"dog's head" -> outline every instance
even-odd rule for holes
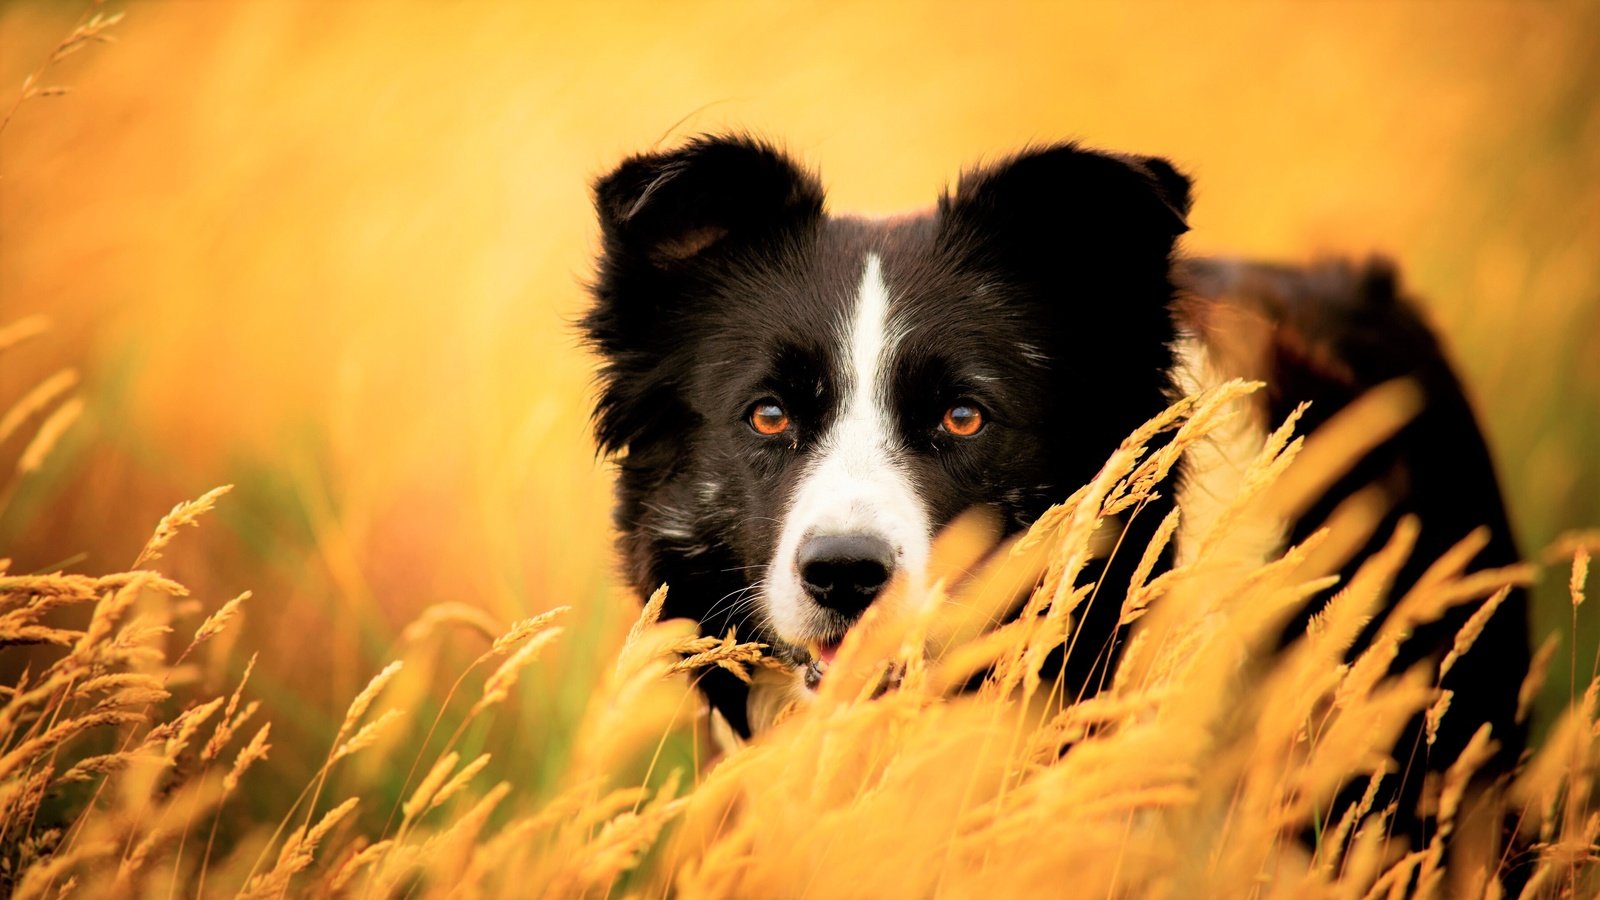
[[[969,173],[925,213],[874,221],[829,215],[818,179],[771,145],[742,137],[707,137],[672,151],[632,157],[598,182],[595,192],[603,243],[584,332],[602,359],[595,424],[601,448],[620,460],[618,520],[631,576],[643,591],[670,582],[674,613],[697,616],[714,632],[738,624],[748,636],[828,656],[850,626],[895,578],[921,579],[935,530],[969,507],[989,507],[1012,531],[1023,527],[1093,474],[1122,437],[1163,405],[1171,337],[1169,259],[1175,238],[1185,230],[1189,182],[1162,159],[1101,154],[1066,144],[1032,150]]]

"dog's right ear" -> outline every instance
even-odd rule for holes
[[[591,289],[593,303],[580,323],[587,343],[601,358],[594,424],[601,452],[639,451],[683,435],[682,422],[690,415],[679,385],[685,355],[694,352],[684,333],[686,310],[707,277],[714,277],[717,262],[735,251],[792,234],[821,220],[824,197],[818,180],[773,147],[747,137],[698,137],[675,151],[634,156],[597,182],[593,190],[603,243]]]
[[[594,196],[609,262],[642,261],[661,268],[673,268],[727,242],[754,239],[822,216],[824,197],[818,180],[772,146],[744,136],[709,136],[697,138],[675,151],[631,157],[595,184]]]

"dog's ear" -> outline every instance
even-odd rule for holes
[[[613,262],[642,261],[665,269],[682,264],[725,242],[756,238],[821,216],[824,196],[817,179],[771,145],[739,135],[696,138],[675,151],[631,157],[595,184],[594,195],[607,255]]]
[[[955,190],[940,200],[941,217],[949,225],[995,239],[986,243],[1006,255],[1042,253],[1054,260],[1073,250],[1093,254],[1168,255],[1176,238],[1188,230],[1187,217],[1190,206],[1190,181],[1164,158],[1098,153],[1068,143],[1028,151],[962,176]]]
[[[790,236],[821,219],[824,194],[817,180],[772,146],[744,137],[700,137],[673,151],[631,157],[595,184],[594,197],[602,234],[602,246],[591,288],[593,303],[580,323],[586,341],[602,357],[594,425],[602,452],[657,450],[683,436],[682,422],[690,415],[677,389],[693,347],[685,331],[693,318],[685,314],[732,255]]]

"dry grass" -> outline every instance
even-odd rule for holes
[[[1444,21],[1432,5],[1212,9],[1022,6],[979,17],[956,5],[918,17],[871,4],[804,15],[707,3],[570,13],[548,5],[144,3],[121,22],[95,5],[75,23],[26,0],[0,9],[0,79],[19,85],[0,124],[0,295],[50,313],[0,326],[0,530],[19,565],[0,565],[0,893],[97,896],[894,895],[946,894],[1494,896],[1493,804],[1509,803],[1533,849],[1534,895],[1594,893],[1596,717],[1585,563],[1600,533],[1557,533],[1595,520],[1595,236],[1594,7],[1476,6]],[[822,164],[838,209],[896,210],[927,203],[957,165],[1033,140],[1075,135],[1105,146],[1171,153],[1203,186],[1190,249],[1279,257],[1379,247],[1404,259],[1481,396],[1527,547],[1547,546],[1540,649],[1523,683],[1523,714],[1551,720],[1549,737],[1498,799],[1471,778],[1495,738],[1483,734],[1430,791],[1441,839],[1413,855],[1384,842],[1384,736],[1417,709],[1435,725],[1461,712],[1427,671],[1387,678],[1383,642],[1353,667],[1334,663],[1410,548],[1406,530],[1341,592],[1295,651],[1264,659],[1260,637],[1362,528],[1352,520],[1260,571],[1188,569],[1154,576],[1151,547],[1121,614],[1138,631],[1113,691],[1070,704],[1033,667],[1095,596],[1072,577],[1099,545],[1104,510],[1132,510],[1177,456],[1125,448],[1095,482],[990,561],[983,523],[963,520],[939,544],[947,580],[928,620],[878,623],[852,640],[815,703],[790,705],[789,676],[758,661],[755,649],[658,619],[661,594],[628,629],[634,599],[608,588],[607,477],[583,437],[590,366],[561,325],[584,301],[573,274],[590,249],[585,179],[688,114],[684,128],[766,129]],[[772,689],[766,737],[711,763],[692,670],[715,664]],[[1412,624],[1455,602],[1489,604],[1522,570],[1464,579],[1461,558],[1405,604]],[[1319,478],[1286,431],[1253,471],[1254,503],[1285,504]],[[1215,396],[1169,417],[1191,448],[1226,410]],[[1034,581],[1029,625],[993,626],[996,606]],[[1334,819],[1325,798],[1348,778],[1369,786],[1367,802]],[[1213,540],[1252,521],[1242,506],[1216,511]],[[229,481],[238,491],[181,504],[148,534],[174,500]],[[990,670],[980,692],[951,689]]]
[[[653,596],[589,698],[573,754],[548,799],[521,789],[515,761],[460,747],[470,723],[510,698],[536,656],[561,637],[560,610],[512,624],[457,679],[435,715],[435,728],[453,703],[468,709],[448,741],[405,749],[379,740],[408,709],[388,708],[405,667],[398,660],[375,674],[349,704],[319,770],[295,801],[240,806],[241,788],[272,763],[272,722],[254,722],[250,660],[231,693],[205,692],[184,665],[242,622],[242,594],[203,616],[182,586],[145,567],[99,577],[63,574],[0,577],[0,645],[50,644],[55,655],[8,690],[0,714],[0,876],[16,896],[289,895],[380,896],[931,896],[1070,894],[1076,896],[1500,896],[1500,874],[1514,858],[1495,842],[1503,808],[1518,815],[1533,856],[1529,896],[1589,896],[1600,886],[1593,783],[1600,752],[1596,679],[1508,786],[1473,778],[1494,746],[1487,725],[1428,793],[1439,826],[1429,846],[1415,850],[1386,836],[1393,809],[1372,808],[1381,780],[1398,776],[1388,748],[1408,718],[1426,710],[1431,729],[1453,711],[1432,666],[1388,674],[1399,636],[1459,603],[1480,603],[1446,665],[1468,647],[1509,586],[1529,579],[1526,567],[1468,574],[1474,537],[1450,553],[1392,610],[1373,644],[1348,666],[1341,659],[1407,557],[1416,529],[1408,524],[1319,612],[1307,636],[1284,653],[1269,652],[1279,628],[1307,594],[1331,583],[1315,562],[1319,544],[1355,539],[1356,520],[1340,521],[1254,572],[1207,552],[1152,580],[1143,566],[1122,615],[1138,625],[1110,691],[1076,702],[1037,675],[1044,653],[1072,642],[1074,613],[1096,593],[1078,581],[1108,514],[1139,510],[1183,454],[1201,448],[1255,386],[1236,382],[1181,402],[1130,438],[1092,482],[1019,539],[994,551],[982,519],[960,520],[937,543],[933,603],[888,606],[926,611],[899,621],[873,611],[849,636],[814,699],[795,690],[795,673],[766,663],[756,646],[688,634],[688,623],[657,621],[665,594]],[[716,665],[792,699],[759,739],[699,765],[660,771],[660,746],[674,733],[702,735],[692,676]],[[1302,466],[1330,464],[1284,428],[1250,466],[1243,495],[1213,518],[1199,545],[1214,546],[1284,500],[1285,485],[1320,480]],[[175,507],[137,557],[148,564],[226,491]],[[423,614],[408,643],[453,624],[481,632],[481,618],[449,607]],[[358,814],[407,765],[415,784],[392,809]],[[339,802],[322,802],[331,771],[375,754],[373,765],[342,783]],[[1331,821],[1334,794],[1351,781],[1369,785],[1365,801]],[[1588,557],[1582,541],[1572,550],[1570,590],[1574,606],[1583,601]],[[1023,620],[999,625],[1018,586],[1034,585]],[[1368,403],[1366,428],[1392,427],[1404,419]],[[83,628],[51,624],[77,608],[88,616]],[[201,619],[188,641],[172,640],[184,618]],[[1168,431],[1173,441],[1149,454],[1143,442]],[[977,691],[955,692],[975,672],[988,671]],[[641,776],[627,760],[650,759]]]

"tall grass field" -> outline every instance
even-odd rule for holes
[[[21,897],[934,897],[1591,897],[1600,891],[1600,661],[1591,558],[1600,552],[1600,4],[1150,5],[481,4],[254,2],[11,3],[0,6],[0,894]],[[593,367],[574,331],[595,241],[586,184],[625,154],[696,131],[747,128],[782,140],[821,169],[835,208],[888,214],[928,204],[964,165],[1060,136],[1175,158],[1199,185],[1186,251],[1289,260],[1378,249],[1398,259],[1457,363],[1495,453],[1526,563],[1481,571],[1469,536],[1401,598],[1389,594],[1419,526],[1406,522],[1348,583],[1332,585],[1339,548],[1363,544],[1374,524],[1354,509],[1260,568],[1203,552],[1165,573],[1153,565],[1178,523],[1163,523],[1129,590],[1114,590],[1133,635],[1109,689],[1083,700],[1038,673],[1098,591],[1080,581],[1110,514],[1137,515],[1188,451],[1228,424],[1257,385],[1236,381],[1181,401],[1129,437],[1092,480],[1013,541],[973,513],[939,536],[922,615],[867,615],[813,696],[759,711],[773,726],[739,747],[719,740],[693,685],[711,667],[781,689],[794,678],[750,644],[658,618],[665,594],[636,597],[617,578],[608,470],[586,429]],[[1534,666],[1512,673],[1534,741],[1514,776],[1478,778],[1498,737],[1485,729],[1423,789],[1432,828],[1419,846],[1392,836],[1383,789],[1429,755],[1428,734],[1454,713],[1439,683],[1511,587],[1534,589]],[[1398,426],[1378,391],[1313,435],[1284,422],[1198,544],[1206,548],[1297,502],[1339,459],[1340,435]],[[1400,673],[1388,663],[1409,630],[1462,606],[1475,610],[1448,658]],[[1304,639],[1279,652],[1276,635],[1305,597],[1336,588]],[[1419,713],[1431,727],[1396,760],[1394,738]],[[1353,637],[1387,607],[1373,644],[1346,661]]]

